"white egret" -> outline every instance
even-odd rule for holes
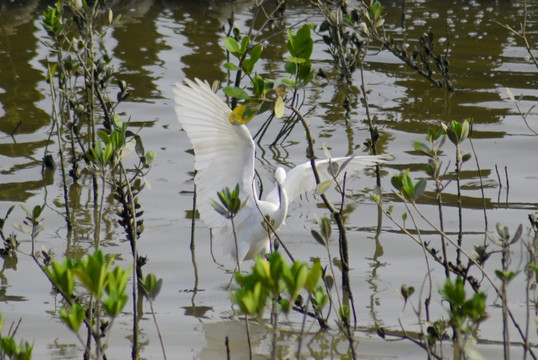
[[[194,148],[195,160],[197,200],[200,217],[207,225],[215,231],[216,238],[224,242],[225,250],[234,256],[238,262],[254,258],[258,254],[269,251],[270,244],[267,231],[263,224],[263,214],[275,222],[272,226],[275,231],[284,223],[287,214],[288,204],[300,195],[317,187],[310,162],[303,163],[289,171],[287,175],[283,168],[278,167],[275,172],[277,185],[266,197],[264,201],[258,199],[258,195],[254,185],[255,167],[255,145],[250,133],[245,125],[235,125],[230,122],[231,110],[212,90],[208,83],[197,79],[193,81],[185,79],[186,86],[178,83],[174,89],[177,118],[190,139]],[[217,192],[227,187],[233,189],[238,183],[240,188],[240,200],[246,204],[237,214],[234,220],[237,239],[237,254],[230,221],[215,211],[210,201],[217,198]],[[380,156],[354,156],[349,162],[345,170],[356,171],[366,166],[383,162],[388,157]],[[328,171],[329,159],[315,161],[322,182],[333,179]],[[329,160],[333,163],[342,164],[351,157],[342,157]]]

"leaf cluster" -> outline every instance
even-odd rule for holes
[[[254,69],[261,56],[263,49],[261,43],[250,47],[250,36],[245,36],[239,41],[232,37],[225,37],[224,44],[226,50],[237,59],[238,65],[228,61],[225,65],[226,70],[236,71],[239,79],[243,73],[249,78],[253,95],[249,95],[245,89],[239,86],[239,81],[233,86],[223,87],[224,93],[234,99],[232,103],[232,111],[229,121],[234,124],[246,124],[257,114],[271,109],[277,118],[284,117],[286,88],[294,90],[305,86],[311,81],[313,74],[310,58],[313,50],[313,41],[311,37],[311,31],[312,25],[304,25],[295,34],[288,29],[288,38],[287,47],[290,55],[286,58],[285,69],[292,76],[281,80],[282,86],[274,87],[275,80],[265,78],[255,73]],[[243,104],[235,105],[236,100],[241,100]]]
[[[74,294],[76,282],[80,285],[91,295],[99,300],[107,314],[113,318],[120,314],[128,299],[126,291],[130,270],[125,270],[118,266],[111,270],[114,260],[113,256],[106,259],[102,251],[98,250],[92,255],[87,255],[74,262],[67,258],[61,263],[55,261],[43,269],[58,291],[67,299],[71,306],[61,308],[61,319],[72,331],[77,332],[81,325],[86,319],[86,315],[88,310]]]
[[[246,202],[242,202],[239,197],[240,193],[240,187],[238,183],[234,189],[235,190],[231,190],[227,187],[221,191],[217,192],[217,196],[220,202],[220,203],[215,200],[211,199],[210,202],[214,209],[221,215],[227,219],[231,219],[235,217],[239,211],[243,208]]]
[[[392,185],[396,188],[405,199],[409,201],[414,202],[423,194],[426,188],[426,179],[421,179],[416,182],[413,180],[408,169],[406,169],[399,174],[392,176],[391,181]]]
[[[282,79],[283,84],[292,90],[304,87],[312,80],[313,74],[310,57],[312,56],[314,42],[311,36],[312,25],[305,24],[298,30],[296,34],[293,34],[291,30],[287,30],[288,35],[287,48],[290,55],[286,58],[285,69],[286,72],[294,76],[294,78]]]
[[[235,304],[239,306],[242,312],[251,315],[261,315],[269,298],[277,299],[281,310],[285,313],[289,312],[295,303],[300,300],[301,291],[305,290],[316,306],[320,309],[328,302],[328,296],[322,287],[317,286],[322,276],[323,270],[319,261],[315,261],[310,268],[304,263],[296,261],[289,265],[278,252],[274,252],[267,260],[257,256],[251,272],[247,276],[237,272],[233,275],[240,287],[230,295]]]
[[[481,292],[475,293],[470,297],[466,297],[463,279],[459,276],[454,283],[450,278],[446,280],[444,285],[440,292],[443,298],[451,304],[450,317],[450,323],[458,330],[467,333],[475,329],[482,321],[486,319],[488,315],[486,311],[486,294]]]

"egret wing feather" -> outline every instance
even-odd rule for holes
[[[368,155],[366,156],[338,157],[338,158],[316,160],[316,165],[320,178],[320,184],[333,179],[329,171],[329,163],[335,163],[341,166],[351,158],[343,171],[341,171],[337,180],[341,180],[344,173],[353,174],[357,173],[366,167],[385,162],[391,156],[384,155],[374,156]],[[291,202],[302,194],[315,190],[317,186],[310,162],[306,162],[290,170],[287,174],[283,188],[287,191],[288,202]],[[270,202],[278,202],[278,189],[274,188],[267,196],[266,200]]]
[[[193,80],[185,79],[186,85],[176,84],[174,90],[177,118],[191,140],[195,154],[195,168],[197,172],[195,176],[195,183],[197,187],[198,209],[203,220],[212,228],[229,228],[229,221],[215,211],[211,205],[210,200],[217,199],[217,192],[226,187],[233,189],[238,183],[240,187],[240,198],[244,201],[250,198],[252,180],[254,176],[254,144],[248,129],[243,125],[234,125],[229,121],[231,112],[230,108],[213,92],[209,84],[198,79]]]

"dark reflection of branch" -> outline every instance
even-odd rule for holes
[[[498,189],[497,200],[497,204],[499,204],[500,206],[500,201],[502,189],[503,187],[501,178],[499,173],[497,164],[495,164],[495,169],[498,181]],[[506,206],[507,208],[508,206],[508,199],[507,197]]]
[[[479,159],[475,149],[473,141],[470,135],[469,140],[474,157],[476,164],[480,184],[480,188],[483,206],[484,224],[484,246],[486,243],[486,238],[487,238],[486,234],[488,230],[488,224],[487,211],[485,194],[484,189],[483,174],[480,165]],[[471,123],[471,125],[471,135],[473,128]]]
[[[193,267],[194,275],[194,285],[190,292],[192,292],[191,302],[191,306],[187,306],[183,307],[186,316],[193,316],[197,318],[204,318],[206,312],[212,309],[212,307],[202,306],[197,306],[195,299],[198,292],[199,280],[199,276],[195,250],[196,250],[195,236],[196,222],[196,210],[197,196],[196,185],[194,185],[191,218],[191,239],[190,243],[191,259]]]
[[[379,239],[381,233],[382,225],[383,214],[380,207],[378,207],[378,211],[377,224],[375,236],[375,249],[370,266],[372,269],[371,273],[367,280],[367,282],[370,286],[372,290],[370,298],[370,313],[374,323],[377,325],[379,322],[375,308],[378,291],[378,286],[376,282],[378,269],[383,267],[387,264],[379,261],[379,259],[384,255],[384,251]]]
[[[509,208],[509,193],[510,187],[508,174],[507,167],[506,165],[504,168],[506,184],[506,189],[505,206],[507,208]]]
[[[354,151],[354,133],[353,128],[351,125],[350,121],[346,121],[345,123],[346,127],[345,131],[347,135],[348,145],[348,149],[346,155],[347,156],[353,155]]]
[[[0,256],[3,261],[3,265],[0,271],[0,301],[4,302],[11,301],[24,301],[26,300],[23,296],[11,295],[6,294],[9,287],[8,280],[5,275],[5,271],[9,269],[16,271],[17,267],[18,260],[16,252],[9,252],[0,255]]]
[[[196,210],[196,200],[197,198],[196,185],[194,185],[193,198],[192,208],[191,229],[191,243],[190,241],[191,258],[193,266],[194,274],[194,284],[192,292],[192,297],[191,299],[192,307],[195,308],[195,297],[197,293],[198,289],[199,278],[195,252],[195,232],[196,218],[195,214]]]

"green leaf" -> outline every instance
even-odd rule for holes
[[[401,190],[403,185],[402,180],[402,174],[400,174],[392,176],[391,181],[391,183],[395,189],[396,188],[399,192]]]
[[[108,133],[102,130],[100,130],[99,132],[98,130],[98,135],[101,140],[106,144],[109,144],[111,141],[110,137]]]
[[[100,299],[105,288],[107,277],[107,273],[112,263],[113,257],[106,262],[103,254],[99,249],[92,255],[86,255],[79,260],[74,264],[73,271],[75,276],[90,293]]]
[[[240,47],[238,43],[234,38],[230,37],[226,37],[224,40],[224,44],[226,49],[231,53],[235,55],[235,53],[239,53],[240,51]]]
[[[416,185],[415,184],[415,189],[413,195],[413,199],[415,200],[422,196],[426,188],[426,183],[427,183],[425,179],[420,179]]]
[[[350,317],[349,318],[350,314],[349,307],[345,305],[344,305],[340,308],[339,309],[338,314],[340,319],[344,321],[344,320],[347,321]]]
[[[103,156],[104,164],[110,163],[111,160],[114,153],[113,145],[112,143],[108,143],[105,148],[104,154]]]
[[[62,321],[66,324],[69,329],[77,333],[80,327],[80,326],[84,320],[85,312],[86,314],[86,309],[77,303],[75,302],[71,305],[71,309],[68,313],[65,308],[61,308],[60,313],[60,317]]]
[[[320,227],[321,233],[324,238],[328,241],[330,239],[331,233],[331,229],[330,222],[329,218],[325,217],[324,217],[319,220]]]
[[[123,128],[123,124],[121,118],[118,114],[114,114],[113,117],[113,121],[116,129],[119,129]]]
[[[237,71],[241,70],[241,68],[234,64],[230,62],[226,62],[224,66],[227,70],[233,71]]]
[[[339,167],[338,163],[332,162],[330,162],[327,171],[328,169],[329,174],[334,178],[338,177],[338,176],[340,172],[340,165]]]
[[[249,75],[253,72],[255,63],[254,61],[253,63],[251,59],[245,59],[242,63],[243,69],[245,73],[245,74]]]
[[[321,278],[323,271],[323,269],[319,260],[320,259],[316,259],[311,267],[306,280],[304,286],[307,291],[312,294],[315,290]]]
[[[246,92],[244,89],[237,87],[233,87],[227,86],[223,88],[223,92],[227,95],[237,99],[246,100],[250,99],[250,97]]]
[[[294,75],[296,75],[298,66],[297,64],[289,62],[286,62],[284,68],[287,73]],[[285,84],[283,80],[282,83],[284,83]],[[295,81],[294,82],[295,84]]]
[[[259,76],[255,76],[253,79],[253,83],[252,83],[255,96],[255,97],[259,98],[263,96],[266,90],[265,86],[265,82],[263,78]]]
[[[472,319],[473,321],[478,322],[486,318],[487,314],[485,310],[486,306],[485,304],[486,300],[486,293],[476,293],[471,299],[465,302],[462,308],[462,314]]]
[[[241,40],[241,46],[240,53],[241,51],[241,56],[245,54],[247,50],[248,45],[250,41],[250,40],[249,36],[244,36]]]
[[[65,258],[62,264],[55,261],[49,266],[44,268],[44,270],[49,278],[56,287],[68,298],[72,296],[74,289],[75,284],[74,275],[72,271],[73,264],[69,258]]]
[[[429,159],[426,169],[426,173],[429,175],[434,178],[438,178],[439,174],[440,167],[440,163],[438,160],[434,159]]]
[[[432,150],[425,144],[421,142],[417,141],[416,140],[413,144],[415,150],[423,153],[429,155],[432,153]]]
[[[261,55],[263,48],[262,44],[258,44],[251,50],[250,54],[250,58],[253,63],[256,63],[259,59],[261,56]]]
[[[469,121],[465,120],[461,125],[461,132],[459,137],[460,141],[461,142],[467,139],[467,138],[469,134]]]
[[[509,282],[510,281],[515,277],[516,273],[512,271],[506,271],[496,270],[495,273],[498,278],[503,281]]]
[[[465,298],[465,294],[462,277],[457,277],[455,284],[449,279],[447,279],[444,286],[440,291],[442,296],[450,303],[455,306],[460,306],[464,304]]]
[[[153,165],[152,164],[156,157],[156,155],[155,151],[151,150],[149,151],[147,151],[145,155],[145,161],[144,165],[147,166]]]
[[[302,263],[300,264],[299,264],[295,273],[294,280],[294,288],[292,292],[292,299],[295,300],[301,290],[304,286],[308,278],[308,269],[306,264]]]
[[[528,266],[531,269],[535,272],[535,275],[538,275],[538,265],[533,263],[529,263]]]
[[[20,349],[16,343],[13,337],[5,337],[5,336],[0,339],[0,345],[3,352],[7,355],[11,357],[17,355],[20,351]]]
[[[32,212],[32,217],[37,220],[41,215],[45,207],[45,206],[36,205],[33,209]]]
[[[310,56],[311,56],[313,48],[313,41],[311,37],[311,26],[306,24],[300,29],[299,29],[295,35],[288,29],[288,35],[289,39],[287,43],[287,47],[290,54],[289,61],[286,62],[285,68],[286,72],[296,75],[299,81],[296,86],[300,88],[304,86],[311,81],[313,74],[311,70]]]
[[[294,90],[296,86],[296,83],[294,79],[284,78],[281,81],[283,85],[284,85],[288,88]],[[296,72],[295,71],[295,67],[294,65],[294,69],[292,73]]]
[[[311,230],[311,233],[315,240],[320,244],[324,246],[328,246],[327,245],[325,241],[321,236],[316,230]],[[536,269],[537,273],[538,273],[538,268],[537,271]]]
[[[306,61],[305,59],[292,56],[290,56],[286,58],[286,61],[292,63],[297,64],[301,64],[305,62]]]

